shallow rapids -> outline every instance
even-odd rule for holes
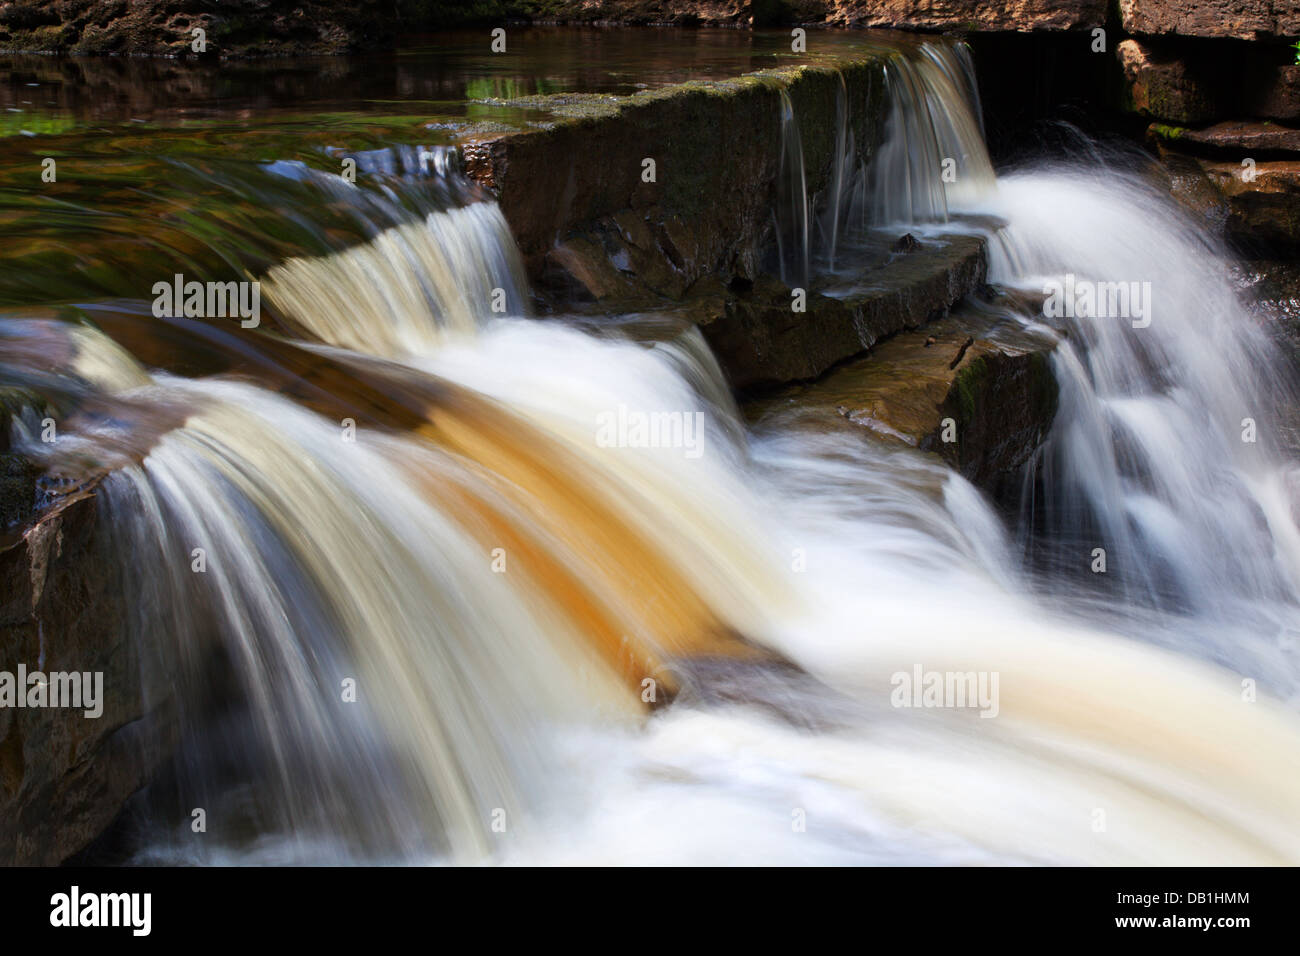
[[[748,428],[698,330],[648,343],[527,316],[528,291],[506,222],[491,201],[455,188],[456,202],[389,204],[364,241],[279,259],[259,276],[276,325],[239,339],[180,319],[155,332],[139,303],[111,302],[85,324],[45,314],[5,322],[4,385],[62,410],[67,440],[43,444],[35,406],[15,414],[16,442],[53,475],[94,491],[129,590],[132,638],[152,665],[173,674],[183,744],[164,784],[139,799],[132,860],[148,862],[1123,864],[1300,864],[1299,716],[1300,536],[1294,513],[1297,476],[1274,411],[1290,380],[1231,289],[1225,257],[1144,180],[1098,167],[1046,165],[995,178],[983,149],[970,64],[947,46],[929,45],[885,72],[896,111],[877,167],[845,171],[822,210],[793,182],[782,195],[799,208],[784,257],[798,273],[850,256],[840,241],[852,228],[906,221],[918,232],[961,211],[993,214],[991,282],[1034,294],[1063,274],[1152,283],[1152,320],[1139,329],[1126,316],[1069,319],[1054,360],[1063,399],[1051,436],[1024,478],[1021,515],[1004,515],[935,456],[880,442],[853,428],[808,430],[795,415]],[[981,706],[935,707],[911,679],[930,673],[990,676]],[[205,355],[205,375],[163,369],[149,351]],[[196,838],[186,814],[197,805],[227,824]],[[955,143],[966,178],[950,190],[938,176]],[[269,168],[265,189],[310,187]],[[1097,546],[1110,558],[1104,580],[1090,569]],[[379,200],[357,193],[358,220]],[[1240,440],[1248,417],[1261,439]]]

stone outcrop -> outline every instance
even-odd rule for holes
[[[832,296],[810,290],[804,312],[794,312],[791,289],[767,276],[743,291],[715,294],[696,310],[696,319],[733,387],[743,390],[815,378],[836,363],[856,355],[904,329],[914,329],[945,314],[955,304],[982,285],[985,275],[984,241],[979,237],[954,234],[910,252],[896,254],[863,274],[864,291]]]
[[[1199,130],[1179,130],[1171,134],[1172,140],[1182,146],[1197,146],[1220,153],[1233,153],[1244,156],[1275,152],[1292,152],[1300,154],[1300,131],[1272,123],[1248,121],[1227,121]]]
[[[344,4],[323,0],[296,0],[291,4],[268,3],[263,0],[224,0],[219,4],[190,4],[156,0],[23,0],[0,4],[0,49],[17,51],[182,56],[196,54],[194,29],[202,29],[206,56],[252,56],[342,53],[376,45],[392,38],[394,6],[379,4]]]
[[[866,356],[836,367],[815,383],[794,387],[757,403],[748,410],[753,418],[781,408],[798,408],[801,415],[850,423],[878,438],[936,453],[974,483],[991,489],[1021,469],[1045,437],[1055,415],[1058,393],[1049,358],[1057,340],[1045,333],[1028,333],[1015,321],[964,308],[939,321],[892,338]],[[952,420],[945,436],[945,420]]]
[[[1064,30],[1105,25],[1107,6],[1106,0],[1008,0],[998,3],[976,2],[972,0],[930,0],[924,3],[913,0],[787,0],[789,18],[796,22],[818,22],[830,25],[915,30],[959,30],[969,32],[1027,32],[1043,30]]]
[[[1105,24],[1107,0],[1015,0],[994,4],[963,0],[708,0],[474,0],[465,4],[434,0],[348,4],[324,0],[296,0],[290,5],[259,0],[224,0],[220,3],[184,4],[160,0],[21,0],[0,4],[0,49],[9,51],[184,56],[194,55],[192,30],[204,29],[210,56],[278,56],[345,52],[385,45],[402,33],[505,24],[509,22],[748,27],[801,24],[937,31],[1063,31]]]
[[[829,178],[842,76],[860,159],[870,157],[881,134],[880,63],[860,59],[836,64],[769,71],[724,81],[687,83],[630,96],[566,95],[527,98],[510,104],[545,109],[559,118],[549,129],[525,131],[462,146],[468,175],[495,191],[533,278],[547,285],[559,271],[601,299],[618,287],[620,274],[634,276],[653,293],[676,298],[706,275],[753,280],[759,273],[763,254],[771,239],[771,219],[780,159],[782,89],[793,104],[806,162],[809,194],[816,194]],[[592,249],[602,249],[616,272],[596,265]]]
[[[1171,193],[1215,231],[1246,245],[1300,246],[1300,130],[1265,122],[1224,122],[1198,131],[1154,124],[1147,132],[1156,142],[1165,168],[1169,171]]]
[[[1161,53],[1149,45],[1130,38],[1118,44],[1116,51],[1127,86],[1130,109],[1155,118],[1181,124],[1196,124],[1210,121],[1223,113],[1223,107],[1217,82],[1213,77],[1200,75],[1182,59],[1166,53]]]
[[[0,864],[56,865],[86,846],[112,821],[128,797],[142,787],[173,746],[174,719],[146,719],[143,667],[125,633],[128,610],[113,571],[118,563],[104,558],[97,520],[97,500],[91,492],[69,495],[0,548],[0,670],[15,674],[20,663],[30,671],[103,672],[102,716],[87,718],[83,710],[66,708],[0,708]],[[168,706],[164,680],[153,681],[153,707]]]
[[[1208,180],[1227,201],[1229,211],[1226,228],[1229,233],[1243,239],[1285,244],[1300,244],[1300,160],[1257,163],[1253,171],[1253,178],[1243,177],[1243,168],[1239,162],[1198,160]]]
[[[1300,121],[1300,67],[1288,63],[1292,50],[1260,41],[1247,47],[1232,39],[1185,41],[1182,36],[1231,37],[1270,36],[1300,29],[1300,8],[1244,3],[1212,3],[1199,7],[1130,0],[1126,6],[1125,28],[1153,34],[1179,34],[1121,41],[1115,50],[1125,81],[1125,107],[1155,121],[1147,130],[1170,173],[1171,192],[1216,230],[1245,245],[1300,246],[1300,130],[1291,127]],[[1202,18],[1214,10],[1224,28],[1216,34]]]
[[[1250,40],[1268,37],[1300,37],[1300,7],[1291,0],[1118,0],[1124,30],[1134,34],[1157,35],[1177,34],[1183,36],[1233,38]]]

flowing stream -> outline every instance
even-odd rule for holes
[[[1063,277],[1151,283],[1149,325],[1118,318],[1062,318],[1054,365],[1062,393],[1054,429],[1025,475],[1020,514],[1004,515],[937,457],[784,419],[747,429],[699,332],[648,343],[530,316],[523,266],[496,204],[461,179],[452,153],[375,150],[380,189],[363,189],[292,163],[263,163],[251,172],[180,171],[293,216],[260,255],[261,297],[276,319],[273,335],[150,315],[145,299],[105,298],[73,317],[32,310],[3,321],[2,384],[65,409],[64,438],[42,444],[36,408],[16,415],[17,443],[63,481],[94,483],[129,594],[131,639],[173,677],[184,742],[161,790],[140,800],[133,859],[143,862],[860,863],[1300,863],[1300,716],[1300,532],[1293,514],[1300,478],[1277,421],[1291,381],[1230,285],[1227,258],[1143,178],[1096,157],[994,173],[984,148],[973,74],[961,48],[935,42],[887,63],[888,137],[870,169],[840,163],[827,196],[808,196],[797,141],[783,152],[778,233],[791,274],[852,268],[852,243],[871,225],[986,229],[994,283],[1034,294]],[[895,706],[896,676],[917,670],[996,675],[996,696],[981,709]],[[605,440],[610,416],[657,413],[679,430],[673,443]],[[329,250],[292,242],[330,229],[358,237]],[[229,261],[236,226],[198,245]],[[209,833],[191,833],[188,807],[207,808]],[[838,154],[854,153],[842,110]],[[1093,574],[1094,548],[1106,550],[1107,573]]]

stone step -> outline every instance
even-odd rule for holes
[[[693,314],[735,390],[747,391],[815,378],[840,361],[859,354],[892,335],[944,316],[955,303],[981,287],[986,276],[985,240],[980,236],[955,232],[930,238],[911,251],[897,253],[860,274],[859,281],[850,288],[826,286],[809,290],[804,313],[793,311],[793,290],[772,277],[763,277],[745,290],[732,292],[716,286],[698,302]]]
[[[933,452],[974,483],[991,489],[1021,469],[1045,437],[1056,412],[1058,391],[1049,358],[1060,338],[1043,326],[1028,327],[1010,308],[970,303],[919,330],[896,335],[865,356],[840,365],[811,384],[794,386],[745,405],[751,421],[793,412],[812,427],[855,427],[876,439]]]
[[[1267,121],[1243,120],[1227,120],[1202,129],[1190,129],[1153,123],[1148,129],[1149,136],[1181,150],[1190,151],[1198,149],[1217,154],[1232,153],[1237,159],[1265,153],[1294,153],[1300,159],[1300,130]]]

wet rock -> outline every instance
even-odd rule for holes
[[[1228,121],[1200,130],[1153,125],[1147,132],[1157,144],[1172,194],[1211,230],[1248,247],[1271,246],[1294,246],[1300,243],[1300,130],[1263,122]]]
[[[892,247],[892,251],[899,252],[911,252],[919,248],[919,243],[913,235],[909,233],[899,238]]]
[[[842,419],[884,441],[899,443],[938,454],[963,475],[982,487],[993,489],[1022,467],[1047,435],[1057,407],[1057,386],[1048,360],[1057,340],[1047,332],[1028,332],[1017,320],[982,309],[964,308],[922,330],[897,335],[868,354],[837,367],[812,384],[793,387],[755,404],[748,410],[752,418],[783,409],[796,409],[812,421]]]
[[[1182,152],[1182,139],[1163,136],[1159,138],[1160,155],[1172,195],[1214,232],[1249,246],[1295,247],[1300,244],[1300,159],[1256,160],[1249,156],[1228,159]],[[1179,143],[1180,149],[1172,149],[1170,143]]]
[[[151,680],[125,636],[127,610],[119,583],[108,572],[116,564],[104,558],[94,493],[84,492],[66,498],[0,548],[0,669],[15,674],[20,663],[30,670],[103,672],[102,716],[88,719],[81,708],[0,708],[0,864],[56,865],[95,839],[174,747],[174,719],[149,719],[170,706],[166,681],[157,675]],[[145,707],[147,682],[151,707]]]
[[[1300,8],[1293,3],[1276,0],[1119,0],[1120,14],[1125,31],[1136,34],[1153,35],[1173,34],[1201,37],[1226,37],[1250,40],[1269,37],[1292,37],[1300,35]]]
[[[734,388],[748,390],[814,378],[838,362],[867,350],[883,339],[945,315],[952,306],[983,283],[986,269],[983,238],[967,235],[949,235],[905,256],[894,257],[865,272],[857,288],[808,290],[804,312],[794,311],[795,293],[770,275],[761,277],[748,288],[734,293],[715,285],[696,299],[695,318]]]
[[[1238,161],[1220,161],[1197,158],[1197,162],[1209,182],[1228,205],[1228,214],[1225,226],[1228,233],[1243,239],[1267,243],[1300,244],[1300,160],[1259,162],[1249,171]]]
[[[1225,233],[1230,211],[1230,201],[1211,183],[1196,158],[1161,147],[1160,151],[1163,169],[1167,175],[1167,185],[1172,196],[1177,200],[1214,235],[1221,236]]]
[[[1127,39],[1117,44],[1116,51],[1127,86],[1127,108],[1132,111],[1180,124],[1200,124],[1214,120],[1222,114],[1217,78],[1203,75],[1169,52],[1133,39]]]
[[[769,71],[724,81],[686,83],[629,96],[567,95],[523,98],[510,104],[544,109],[557,118],[549,128],[519,132],[462,145],[466,172],[495,192],[533,278],[574,265],[572,252],[550,255],[553,249],[572,245],[603,248],[616,269],[655,293],[677,297],[705,275],[756,277],[769,239],[780,153],[780,89],[784,89],[794,105],[804,152],[810,193],[816,193],[829,179],[841,75],[848,93],[853,139],[864,161],[873,153],[882,131],[880,63],[869,57],[821,66]]]

